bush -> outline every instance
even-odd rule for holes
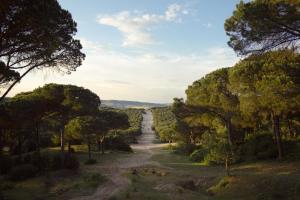
[[[77,157],[74,156],[70,154],[65,154],[64,157],[64,166],[62,166],[62,159],[61,154],[54,154],[51,161],[51,169],[54,170],[58,170],[63,168],[66,169],[75,170],[79,168],[80,164],[77,158]]]
[[[208,151],[207,149],[202,149],[204,148],[200,149],[194,150],[192,154],[190,154],[190,160],[194,162],[199,162],[203,161],[205,156],[207,155]]]
[[[22,180],[33,177],[37,174],[38,170],[38,168],[30,164],[22,164],[24,165],[20,165],[13,168],[12,169],[9,174],[10,179],[15,181],[20,180]]]
[[[287,141],[283,141],[284,158],[288,160],[299,160],[300,158],[300,142],[296,140],[291,140]]]
[[[178,144],[175,148],[174,153],[179,154],[189,155],[197,149],[197,146],[193,144],[179,143]]]
[[[90,165],[98,163],[96,162],[98,161],[94,159],[90,159],[86,161],[85,162],[84,164],[86,165]]]
[[[114,137],[108,138],[105,144],[105,147],[108,149],[122,151],[128,152],[132,152],[132,150],[129,144],[127,143],[126,142],[124,138],[120,136],[116,136],[118,137]]]
[[[77,170],[79,168],[80,164],[77,158],[77,157],[74,156],[70,154],[66,154],[64,158],[64,168],[66,169],[73,170]]]
[[[5,156],[4,155],[0,156],[0,174],[5,174],[9,172],[13,165],[13,161],[12,160],[9,156]]]
[[[54,154],[51,160],[51,165],[50,165],[52,170],[58,170],[62,168],[62,162],[61,155],[59,154]]]
[[[277,157],[277,151],[276,146],[273,141],[273,137],[271,134],[267,133],[262,133],[257,135],[253,135],[246,139],[246,141],[241,147],[241,155],[243,160],[257,160],[272,159]]]

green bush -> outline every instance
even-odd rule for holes
[[[17,166],[13,168],[12,168],[9,174],[10,179],[15,181],[20,180],[22,180],[33,177],[37,174],[38,170],[38,168],[30,164],[25,164]]]
[[[9,172],[13,165],[13,161],[12,160],[9,156],[5,156],[4,155],[0,156],[0,174],[5,174]]]
[[[274,145],[273,137],[271,134],[267,133],[260,133],[262,134],[252,135],[246,139],[245,143],[241,146],[241,158],[244,160],[257,160],[272,159],[277,157],[277,151],[275,143]]]
[[[198,149],[194,150],[192,154],[190,154],[190,160],[194,162],[199,162],[203,161],[205,156],[207,155],[208,151],[209,150],[205,149],[201,148],[202,149]]]
[[[174,153],[179,154],[189,155],[198,148],[197,147],[197,146],[193,144],[179,143],[178,143],[174,149]]]
[[[115,136],[117,137],[112,137],[107,139],[105,145],[106,149],[122,151],[128,152],[132,152],[132,150],[129,144],[127,143],[126,142],[123,137],[119,136]]]

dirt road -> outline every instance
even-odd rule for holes
[[[153,142],[156,136],[152,129],[153,119],[152,114],[150,110],[146,110],[143,115],[142,130],[142,134],[137,139],[138,143],[131,146],[134,152],[134,153],[124,158],[120,158],[100,165],[93,166],[93,170],[101,172],[101,174],[105,175],[109,181],[103,185],[100,186],[93,195],[89,196],[77,197],[72,200],[107,200],[118,192],[127,187],[130,183],[128,179],[124,174],[126,172],[131,169],[138,167],[149,165],[156,166],[161,166],[158,162],[151,161],[150,159],[154,153],[153,149],[162,147],[165,144],[154,144]]]

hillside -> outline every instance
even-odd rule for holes
[[[142,102],[135,101],[117,100],[101,100],[101,106],[104,106],[116,108],[148,108],[159,107],[163,107],[167,105],[168,104],[160,104],[156,103]]]

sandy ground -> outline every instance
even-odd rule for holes
[[[72,200],[107,200],[118,192],[127,187],[130,183],[128,179],[124,174],[126,172],[131,169],[138,167],[149,165],[156,166],[160,166],[159,162],[150,161],[150,159],[154,153],[153,149],[158,148],[165,146],[165,144],[154,144],[153,142],[156,136],[152,129],[153,119],[151,111],[147,110],[143,115],[142,130],[142,135],[137,138],[138,143],[131,146],[134,152],[129,157],[116,159],[110,162],[95,166],[93,170],[99,171],[108,178],[109,181],[103,185],[100,186],[92,196],[88,196],[77,197]]]

